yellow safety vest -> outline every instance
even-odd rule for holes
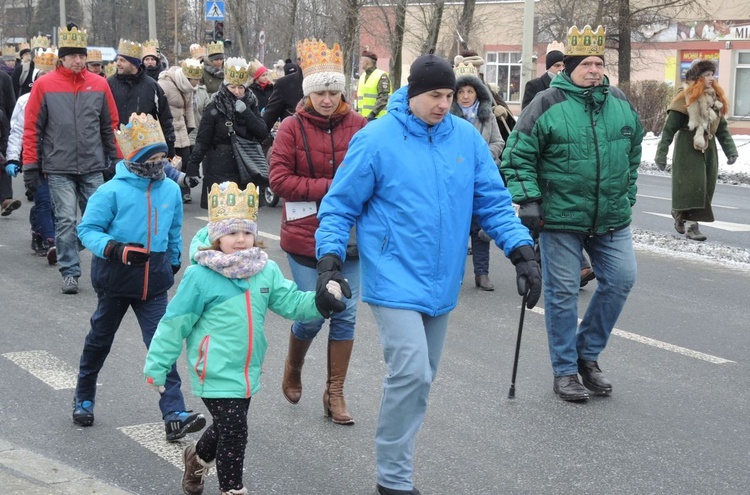
[[[383,75],[388,76],[386,72],[376,68],[365,83],[366,73],[362,74],[359,79],[357,93],[357,105],[358,113],[367,118],[374,108],[377,100],[378,88],[379,81]],[[380,117],[386,114],[386,108],[379,112],[376,118]],[[393,92],[389,89],[389,95]]]

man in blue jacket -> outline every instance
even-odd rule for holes
[[[369,303],[377,322],[387,370],[376,437],[377,489],[380,495],[420,494],[412,482],[414,438],[424,419],[431,384],[435,379],[445,339],[450,311],[456,306],[465,266],[466,245],[472,214],[516,266],[520,293],[528,294],[527,307],[534,307],[541,293],[541,275],[528,230],[519,221],[486,143],[470,123],[449,114],[455,88],[455,76],[450,63],[432,54],[419,57],[411,67],[408,86],[391,95],[387,113],[356,134],[319,211],[320,226],[316,234],[319,298],[328,298],[320,287],[333,280],[346,284],[340,272],[351,227],[356,222],[361,268],[363,301]]]

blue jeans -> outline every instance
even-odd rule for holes
[[[490,243],[484,241],[479,238],[479,232],[481,229],[476,216],[472,216],[470,231],[472,254],[472,258],[475,275],[487,275],[489,267],[490,247]]]
[[[109,297],[102,293],[98,293],[98,307],[90,319],[91,327],[86,338],[80,361],[77,385],[75,394],[77,399],[95,401],[97,377],[111,349],[116,333],[127,310],[132,307],[141,329],[144,344],[149,347],[159,322],[166,310],[168,296],[167,291],[143,301],[135,298]],[[186,410],[181,388],[181,381],[174,364],[166,377],[165,392],[160,396],[159,406],[163,417],[172,412],[181,412]]]
[[[348,258],[343,264],[342,273],[347,280],[352,292],[352,298],[343,299],[347,307],[344,311],[332,314],[329,325],[329,340],[353,340],[356,318],[357,304],[360,286],[360,264],[359,259]],[[315,291],[318,274],[316,269],[299,264],[289,255],[287,255],[293,278],[299,289],[305,291]],[[313,340],[321,329],[325,320],[323,317],[301,322],[296,320],[292,326],[292,333],[300,340]]]
[[[34,194],[34,204],[31,209],[30,214],[31,231],[40,235],[42,240],[55,239],[54,217],[49,185],[47,179],[42,176],[38,186]]]
[[[631,229],[628,227],[617,231],[591,237],[581,234],[565,232],[543,231],[540,236],[540,246],[542,262],[546,329],[554,376],[562,376],[578,374],[577,360],[596,361],[603,350],[635,282],[637,269],[632,240]],[[580,324],[578,324],[578,301],[580,285],[581,253],[583,248],[588,253],[597,278],[598,284]]]
[[[69,174],[48,174],[48,181],[54,210],[56,237],[57,258],[60,271],[63,277],[80,277],[81,273],[79,251],[83,249],[77,236],[78,208],[83,215],[89,198],[103,182],[101,171],[81,175]]]
[[[431,386],[436,376],[447,332],[449,313],[435,317],[431,317],[412,310],[397,309],[370,305],[378,327],[387,371],[383,384],[383,392],[375,440],[378,485],[397,490],[411,490],[413,486],[413,455],[416,434],[421,427],[427,408],[427,401]]]

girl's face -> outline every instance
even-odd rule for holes
[[[466,108],[470,107],[476,102],[477,96],[475,89],[471,85],[466,85],[459,88],[456,96],[458,101],[461,106]]]
[[[253,247],[255,238],[252,233],[245,231],[241,231],[222,236],[219,240],[219,246],[221,251],[226,254],[230,254]]]
[[[708,88],[712,86],[715,78],[715,74],[712,72],[707,72],[702,75],[704,84],[704,87]]]
[[[264,72],[261,76],[256,79],[256,81],[260,84],[264,84],[270,82],[270,73],[268,72]]]

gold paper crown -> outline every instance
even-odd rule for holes
[[[23,50],[30,50],[30,44],[27,42],[22,42],[24,43],[20,43],[18,48],[19,52]]]
[[[547,45],[546,54],[548,54],[552,51],[559,51],[563,53],[565,53],[565,45],[562,43],[557,41],[553,41]]]
[[[206,55],[206,47],[196,43],[191,45],[189,49],[191,54],[191,57],[195,59],[199,59],[205,57]]]
[[[6,45],[2,47],[2,55],[7,56],[11,55],[16,56],[16,52],[14,47],[10,45]]]
[[[31,43],[29,47],[32,51],[38,48],[43,48],[45,49],[50,47],[50,40],[45,36],[37,36],[31,38]]]
[[[87,49],[87,63],[95,62],[101,63],[103,60],[102,53],[100,50],[96,49]]]
[[[79,48],[86,49],[88,42],[88,35],[86,30],[81,29],[80,31],[75,25],[72,29],[68,30],[67,27],[62,27],[58,28],[58,43],[60,48]]]
[[[467,65],[463,63],[459,63],[458,65],[453,68],[456,77],[467,76],[474,76],[478,77],[478,69],[472,64]]]
[[[34,64],[35,68],[40,70],[49,72],[55,70],[57,64],[58,58],[58,54],[56,49],[48,49],[47,50],[37,49],[35,53],[34,60]]]
[[[257,222],[258,191],[256,186],[252,184],[248,185],[245,191],[241,191],[235,182],[225,182],[221,184],[214,183],[210,191],[208,200],[209,218],[209,222],[214,222],[227,219],[242,219],[251,220]]]
[[[227,84],[243,85],[247,84],[249,75],[248,70],[247,63],[244,58],[232,57],[225,61],[224,68],[224,82]]]
[[[203,74],[203,69],[202,64],[198,61],[194,59],[185,59],[181,64],[182,71],[188,79],[201,79]]]
[[[110,63],[106,65],[104,69],[106,77],[114,76],[117,72],[117,66],[116,62],[110,62]]]
[[[134,113],[130,116],[128,125],[121,124],[116,136],[122,153],[126,160],[131,158],[140,150],[147,146],[159,143],[165,143],[165,139],[159,122],[153,118],[150,114],[138,114]]]
[[[158,40],[148,40],[142,43],[142,51],[141,58],[145,58],[147,56],[151,56],[159,60],[159,53],[158,55],[159,44]]]
[[[249,76],[253,77],[256,71],[262,67],[263,65],[259,60],[255,59],[255,60],[249,62],[248,64],[248,68]]]
[[[296,48],[302,70],[304,76],[322,72],[338,72],[343,73],[343,53],[338,43],[335,43],[331,49],[322,41],[313,38],[312,40],[306,39],[297,43]]]
[[[207,52],[208,56],[210,56],[216,54],[223,54],[224,52],[224,45],[222,41],[215,41],[217,42],[212,42],[208,44],[207,48]]]
[[[132,58],[141,59],[142,48],[140,43],[133,42],[128,40],[120,39],[117,54],[120,56],[127,56]]]
[[[605,53],[605,28],[600,25],[594,32],[590,25],[586,25],[582,32],[575,26],[571,27],[568,32],[568,42],[564,54],[570,56],[603,56]]]

